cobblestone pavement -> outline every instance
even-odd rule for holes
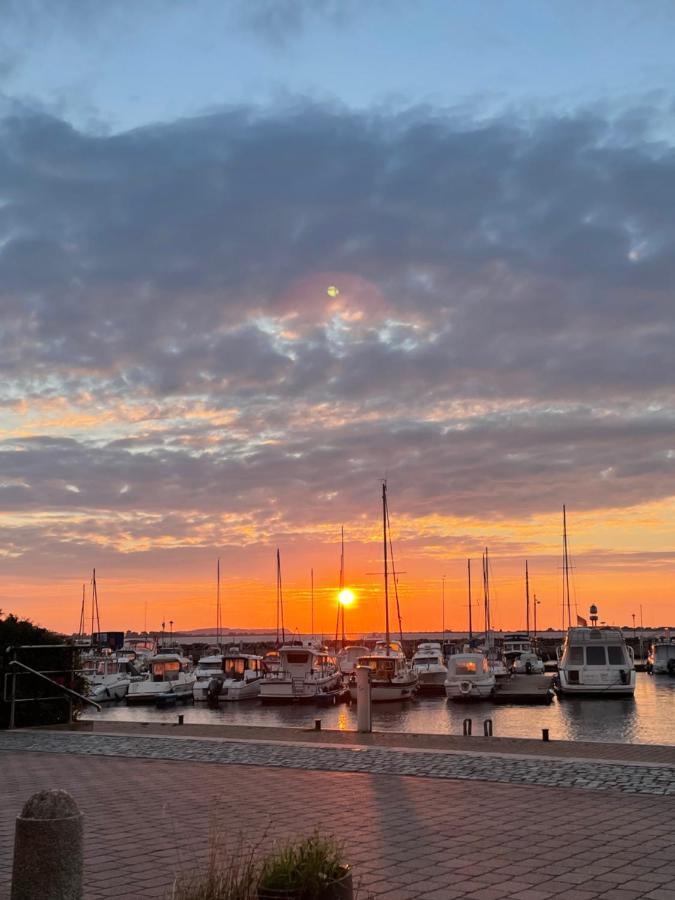
[[[316,771],[111,756],[26,751],[26,735],[21,735],[21,751],[0,753],[0,896],[7,897],[15,816],[31,792],[52,786],[71,791],[86,816],[86,899],[168,897],[176,872],[187,872],[205,863],[213,830],[226,834],[236,847],[238,835],[268,848],[277,837],[306,834],[317,828],[342,836],[360,888],[359,900],[384,897],[394,900],[549,900],[675,900],[675,848],[672,835],[675,803],[672,797],[605,791],[339,771]]]
[[[355,772],[451,779],[530,784],[675,796],[675,766],[659,764],[604,762],[509,755],[470,754],[453,751],[414,751],[376,747],[360,747],[320,746],[289,742],[218,740],[192,738],[52,732],[0,732],[0,750],[7,749],[160,759],[312,770]]]

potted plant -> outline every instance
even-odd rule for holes
[[[263,861],[258,886],[258,900],[353,900],[353,885],[351,868],[345,864],[341,845],[333,839],[319,835],[314,835],[279,847],[275,853]]]

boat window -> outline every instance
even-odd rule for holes
[[[165,680],[168,681],[173,681],[178,679],[180,671],[180,663],[177,661],[169,661],[165,662],[157,662],[153,663],[153,681],[160,681]]]
[[[221,671],[221,663],[218,661],[211,661],[207,662],[202,660],[198,664],[198,668],[209,671],[213,670],[216,671]]]
[[[606,665],[606,661],[605,646],[586,646],[586,665],[591,666],[602,666]]]
[[[223,670],[227,678],[232,678],[239,679],[243,678],[246,666],[246,660],[242,659],[225,659],[223,665]]]
[[[568,663],[578,665],[583,665],[583,646],[570,646],[568,653]]]
[[[422,658],[417,658],[413,661],[415,665],[426,665],[439,664],[440,660],[436,657],[426,657]]]
[[[464,661],[460,662],[456,662],[455,666],[455,670],[456,674],[461,675],[476,674],[477,670],[477,664],[473,661]]]
[[[286,659],[288,664],[306,664],[308,659],[308,652],[288,652],[286,655]]]
[[[609,645],[607,649],[609,664],[612,665],[622,665],[626,663],[623,647],[621,646]]]

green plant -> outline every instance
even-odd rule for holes
[[[315,834],[309,837],[285,844],[279,847],[274,854],[263,861],[260,874],[259,889],[265,891],[285,893],[309,900],[322,897],[327,885],[345,876],[348,869],[344,862],[342,845],[332,838]]]
[[[205,872],[188,872],[177,877],[170,894],[171,900],[256,900],[259,877],[259,864],[256,859],[257,847],[246,848],[241,840],[235,852],[227,852],[219,835],[211,838],[208,866]]]

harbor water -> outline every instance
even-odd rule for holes
[[[420,697],[411,701],[373,704],[373,731],[462,734],[462,721],[467,717],[473,718],[473,734],[482,734],[484,719],[492,718],[494,735],[498,737],[541,738],[542,729],[549,729],[551,739],[644,744],[675,744],[675,679],[638,672],[635,699],[602,699],[556,698],[550,706],[499,706],[488,703],[465,705],[448,702],[444,697]],[[175,722],[177,713],[183,714],[185,723],[249,725],[308,728],[312,726],[315,718],[321,718],[323,729],[356,730],[356,706],[344,703],[325,708],[307,704],[267,705],[255,701],[221,704],[217,710],[201,704],[188,704],[160,710],[153,707],[128,707],[123,703],[106,706],[101,712],[89,711],[81,718],[99,721],[136,721]]]

